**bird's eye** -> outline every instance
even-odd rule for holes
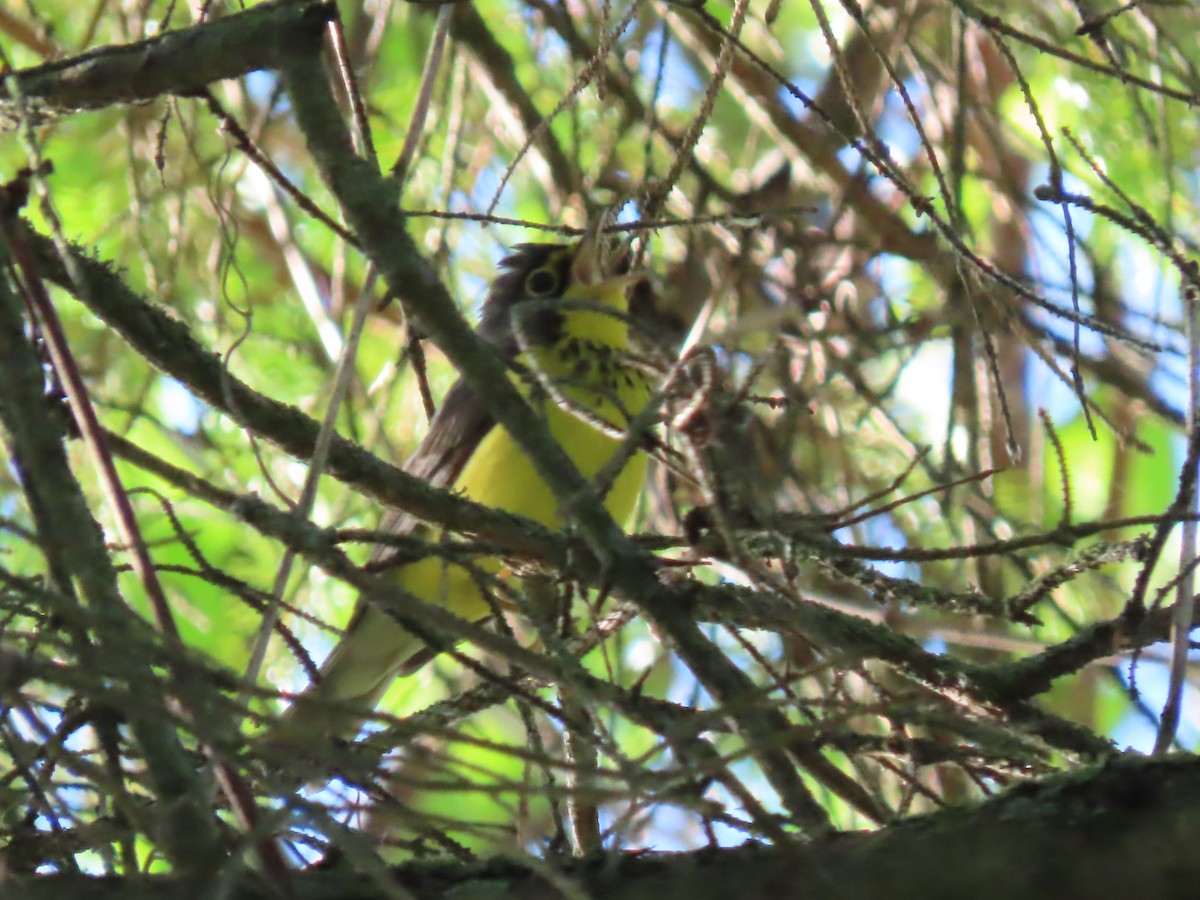
[[[542,268],[529,273],[525,283],[525,288],[528,295],[534,297],[544,297],[552,294],[558,289],[558,278],[552,269]]]

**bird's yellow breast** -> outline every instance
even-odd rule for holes
[[[651,395],[646,374],[629,364],[627,323],[619,316],[585,306],[589,303],[625,312],[624,288],[575,286],[568,292],[567,301],[581,301],[579,306],[564,305],[559,313],[554,338],[545,344],[528,346],[517,359],[516,385],[544,418],[553,437],[589,482],[605,467],[624,442],[630,421],[644,409]],[[472,500],[527,517],[551,527],[561,524],[558,503],[523,451],[504,428],[497,426],[485,437],[460,474],[454,486]],[[605,505],[619,525],[626,525],[635,507],[645,473],[646,455],[637,451],[606,490]]]
[[[577,310],[564,312],[560,336],[550,344],[530,348],[518,357],[514,382],[546,422],[550,433],[590,484],[623,445],[630,420],[645,408],[652,392],[646,374],[628,364],[626,324],[618,318],[599,312]],[[453,484],[455,490],[481,504],[532,519],[550,528],[564,524],[558,502],[524,451],[505,428],[497,424],[482,440]],[[465,568],[431,557],[405,566],[402,580],[407,587],[430,601],[442,603],[464,619],[484,618],[493,611],[481,595],[475,579]],[[604,493],[604,505],[620,527],[626,527],[635,509],[646,473],[647,455],[640,449],[633,453],[610,484],[596,485]],[[500,560],[487,558],[474,561],[479,570],[498,571]]]
[[[629,417],[643,410],[650,394],[647,382],[640,372],[620,368],[600,391],[584,380],[561,378],[551,369],[575,366],[571,360],[550,352],[539,364],[558,390],[558,396],[552,396],[539,385],[523,385],[523,392],[538,404],[551,434],[589,482],[605,467],[624,441],[617,435],[626,429]],[[484,439],[455,482],[455,488],[480,503],[527,517],[551,527],[562,524],[557,501],[526,455],[505,428],[497,426]],[[608,490],[604,505],[619,525],[626,525],[635,507],[645,473],[646,455],[639,450],[630,458]],[[599,360],[585,356],[583,360],[598,367]]]

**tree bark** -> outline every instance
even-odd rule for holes
[[[625,853],[569,862],[558,868],[554,885],[542,874],[508,860],[468,865],[457,863],[416,863],[395,868],[396,883],[411,897],[427,898],[540,900],[565,896],[563,885],[572,884],[580,896],[634,900],[803,897],[808,900],[886,900],[910,896],[930,900],[985,897],[989,900],[1056,900],[1114,897],[1195,898],[1200,880],[1200,760],[1188,757],[1153,760],[1130,756],[1084,772],[1018,786],[982,804],[906,820],[874,832],[844,834],[779,848],[756,845],[683,853]],[[155,900],[189,895],[189,885],[176,878],[92,878],[77,875],[7,876],[5,895],[40,900],[67,896],[82,899],[122,897]],[[386,894],[370,877],[337,868],[299,873],[294,882],[297,897],[373,900]],[[246,879],[227,895],[233,900],[252,900],[278,896],[270,885]]]

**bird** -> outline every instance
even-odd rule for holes
[[[596,227],[573,243],[523,243],[503,259],[483,303],[476,334],[505,358],[513,381],[586,480],[594,478],[620,450],[627,459],[608,486],[603,503],[617,524],[625,527],[635,510],[645,477],[648,440],[627,434],[631,421],[646,409],[652,395],[651,374],[631,354],[627,291],[642,276],[605,273],[607,241]],[[559,504],[521,447],[490,413],[468,382],[458,379],[431,420],[429,431],[403,466],[408,473],[486,506],[526,517],[549,527],[562,526]],[[413,673],[438,654],[386,610],[360,597],[345,631],[311,683],[268,731],[268,743],[280,746],[325,738],[351,739],[397,677]],[[498,573],[502,563],[495,557],[474,558],[467,567],[450,562],[437,548],[438,532],[401,511],[392,511],[383,523],[387,532],[430,540],[426,556],[377,548],[369,565],[406,592],[473,622],[486,619],[494,612],[479,588],[478,571]],[[632,453],[622,447],[628,439],[638,444]]]

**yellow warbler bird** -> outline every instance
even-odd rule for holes
[[[503,263],[485,301],[477,334],[509,359],[513,380],[586,479],[600,472],[623,444],[630,420],[645,408],[652,389],[643,368],[631,364],[626,313],[629,276],[605,277],[601,250],[604,245],[597,230],[574,244],[522,244]],[[404,466],[408,472],[481,503],[555,527],[562,524],[556,499],[512,436],[494,420],[469,385],[460,379],[451,389],[431,423],[428,434]],[[416,670],[433,655],[421,639],[403,627],[385,610],[361,599],[345,633],[320,670],[318,677],[269,733],[268,740],[290,742],[323,735],[350,737],[397,676]],[[387,572],[401,589],[427,602],[440,604],[464,619],[478,621],[492,613],[471,570],[435,553],[397,564]],[[646,457],[640,450],[632,455],[612,482],[603,502],[618,524],[624,525],[632,514],[644,480]],[[435,538],[433,531],[399,514],[390,526],[396,533]],[[498,571],[499,559],[473,559],[475,570]],[[375,567],[387,565],[387,553],[376,554]]]

